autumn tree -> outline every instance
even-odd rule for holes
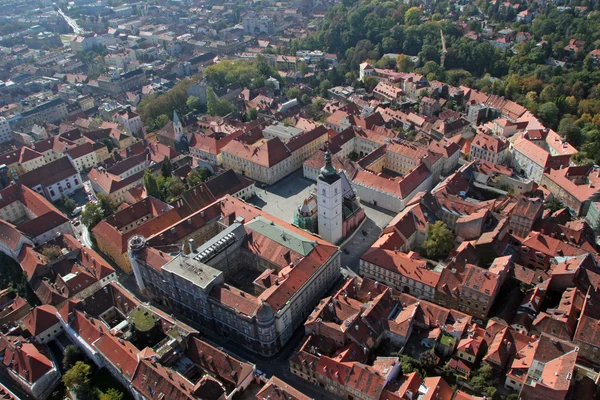
[[[455,243],[453,234],[443,221],[438,221],[433,224],[429,224],[427,227],[427,238],[424,245],[425,252],[428,258],[435,259],[441,259],[447,256],[450,251],[454,248]]]

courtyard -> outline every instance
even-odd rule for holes
[[[289,223],[293,223],[294,212],[308,195],[317,182],[304,178],[301,168],[275,184],[262,188],[256,188],[256,195],[249,201],[267,212]],[[378,239],[382,229],[395,217],[393,213],[375,206],[361,202],[367,217],[359,231],[355,233],[351,240],[346,241],[342,247],[342,267],[348,267],[357,273],[360,256]]]

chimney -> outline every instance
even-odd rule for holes
[[[190,253],[191,254],[195,252],[195,243],[193,238],[192,238],[188,240]]]

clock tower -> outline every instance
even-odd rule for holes
[[[318,234],[325,240],[333,244],[337,244],[342,239],[343,233],[343,222],[342,207],[343,201],[341,184],[342,180],[332,165],[332,156],[328,147],[325,157],[325,165],[321,170],[317,179],[318,201]]]

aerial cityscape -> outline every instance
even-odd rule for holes
[[[600,400],[600,2],[584,0],[347,0],[219,1],[208,0],[0,0],[0,400]]]

